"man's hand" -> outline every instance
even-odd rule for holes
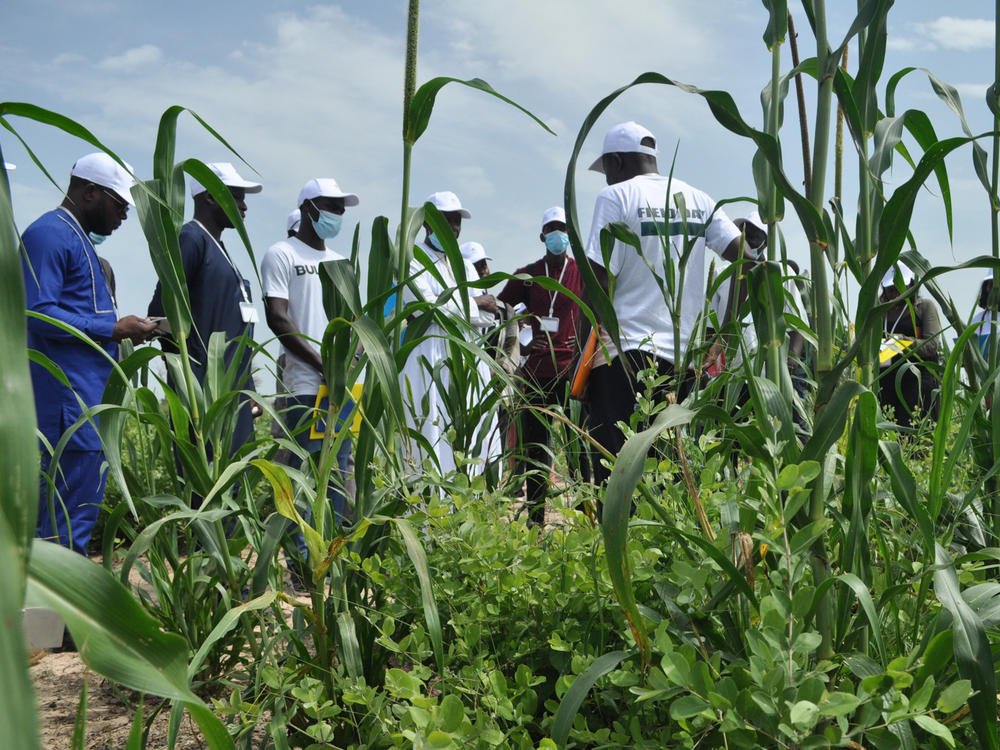
[[[720,342],[716,341],[711,344],[709,351],[702,364],[701,371],[714,376],[720,373],[724,367],[724,347]]]
[[[550,345],[550,335],[543,331],[540,331],[535,333],[527,349],[532,350],[539,350],[548,349]]]
[[[155,335],[158,329],[156,323],[147,318],[140,318],[135,315],[128,315],[116,321],[112,336],[113,340],[118,341],[128,339],[135,344],[145,342]]]
[[[479,309],[483,310],[490,313],[497,314],[498,310],[497,303],[495,296],[491,294],[486,294],[473,297]]]

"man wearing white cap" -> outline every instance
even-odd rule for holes
[[[996,312],[997,308],[996,302],[990,302],[994,286],[994,275],[991,268],[982,280],[977,302],[980,309],[979,312],[974,313],[971,324],[977,326],[977,334],[980,338],[980,343],[985,356],[987,351],[984,345],[988,343],[988,339],[982,338],[989,336],[997,318]]]
[[[590,378],[592,435],[615,455],[625,442],[617,421],[628,422],[636,401],[636,391],[642,389],[634,374],[653,365],[664,384],[653,397],[660,401],[668,390],[676,390],[682,399],[693,383],[695,374],[688,352],[695,324],[705,304],[706,286],[704,254],[707,247],[731,262],[741,256],[741,232],[707,194],[677,179],[658,175],[656,139],[649,130],[633,121],[614,126],[605,136],[601,155],[589,168],[605,175],[607,186],[598,195],[586,251],[597,279],[607,291],[609,277],[616,279],[612,301],[619,327],[621,352],[607,367],[596,368]],[[612,222],[624,222],[639,239],[642,251],[616,239],[608,258],[602,254],[601,231]],[[665,267],[673,266],[675,275],[682,253],[691,248],[684,272],[682,299],[672,299],[665,279]],[[602,466],[595,466],[596,479],[603,481],[609,472]],[[680,327],[675,331],[672,311],[679,308]],[[714,343],[709,359],[717,359],[722,347]],[[664,246],[671,251],[665,259]]]
[[[28,347],[39,352],[61,368],[71,387],[66,387],[39,364],[30,363],[39,430],[51,447],[82,415],[80,400],[89,408],[100,403],[118,351],[118,342],[127,338],[137,343],[146,340],[155,330],[154,322],[132,315],[119,318],[107,280],[94,248],[122,224],[133,201],[130,191],[135,182],[129,169],[121,166],[105,153],[94,153],[80,158],[72,167],[68,191],[61,205],[33,222],[22,235],[25,253],[22,259],[27,309],[76,328],[104,349],[104,355],[55,325],[28,317]],[[72,434],[59,461],[58,470],[50,472],[52,485],[42,477],[36,536],[54,540],[84,555],[104,492],[103,451],[100,437],[89,421]],[[49,450],[43,442],[42,472],[49,472]],[[54,502],[49,502],[50,486],[55,490]]]
[[[498,296],[499,301],[512,306],[525,305],[533,334],[523,369],[525,380],[523,396],[529,405],[547,407],[566,405],[568,380],[577,350],[576,331],[580,311],[575,301],[563,293],[545,288],[531,279],[546,277],[558,283],[579,298],[582,293],[582,280],[575,260],[567,254],[569,243],[564,208],[556,205],[543,213],[539,238],[545,249],[544,257],[515,271],[515,275],[528,275],[528,280],[510,279]],[[551,449],[550,419],[529,409],[520,410],[518,417],[519,457],[515,474],[526,474],[526,499],[530,521],[539,524],[544,522],[545,501],[553,459]]]
[[[913,270],[897,262],[883,275],[881,303],[895,302],[886,312],[884,318],[884,340],[880,356],[879,399],[882,405],[893,410],[897,424],[909,428],[925,413],[937,418],[939,403],[936,392],[939,385],[936,369],[941,329],[937,308],[930,299],[914,294],[904,301],[898,298],[916,282]]]
[[[294,432],[297,442],[311,454],[319,453],[323,439],[310,438],[314,409],[324,378],[319,346],[328,324],[323,298],[320,264],[329,261],[347,261],[345,257],[326,246],[340,233],[345,208],[359,205],[358,195],[343,191],[333,177],[308,180],[298,195],[300,222],[294,235],[271,246],[262,260],[261,271],[267,323],[272,332],[279,338],[284,362],[282,374],[287,406],[284,416],[288,428]],[[332,477],[329,484],[331,500],[337,521],[344,517],[348,466],[351,452],[351,440],[343,439],[338,455],[339,477]],[[304,559],[307,550],[301,533],[296,531],[292,536]],[[293,456],[292,461],[296,469],[301,465],[301,459]]]
[[[222,240],[222,232],[234,225],[221,206],[202,184],[189,177],[189,187],[194,205],[194,217],[182,227],[179,238],[183,269],[189,294],[193,323],[187,345],[194,375],[203,385],[207,374],[207,349],[212,333],[222,332],[228,342],[223,360],[227,368],[240,350],[242,360],[234,390],[253,390],[253,382],[250,375],[252,352],[248,347],[240,347],[238,340],[244,335],[251,340],[258,315],[253,305],[250,284],[240,271]],[[230,162],[205,164],[229,190],[242,217],[247,213],[246,195],[262,192],[261,184],[247,180],[240,175]],[[253,423],[250,400],[242,395],[239,414],[230,445],[230,455],[235,454],[253,434]],[[149,316],[163,316],[162,285],[158,282],[148,309]],[[165,351],[177,351],[176,345],[165,335],[160,343]],[[194,498],[194,504],[200,504],[200,498]]]
[[[409,284],[404,288],[403,303],[426,302],[436,305],[431,321],[410,353],[400,373],[400,386],[406,401],[410,402],[409,425],[423,434],[436,456],[438,467],[443,474],[456,468],[453,448],[444,436],[458,415],[450,413],[448,396],[449,366],[438,366],[450,357],[446,331],[435,318],[444,314],[464,326],[468,336],[474,336],[474,329],[491,325],[497,310],[495,297],[490,294],[477,294],[476,290],[458,289],[455,275],[444,250],[444,244],[425,221],[425,238],[420,248],[428,257],[440,280],[416,258],[410,264],[413,290]],[[471,218],[471,213],[463,207],[457,195],[450,191],[441,191],[430,194],[425,201],[438,209],[448,224],[455,240],[460,235],[462,220]],[[408,441],[410,450],[409,461],[418,472],[425,457],[423,449],[413,441]],[[491,436],[479,434],[480,448],[487,446]],[[439,371],[442,390],[438,390],[432,372]],[[489,453],[488,446],[481,453]]]

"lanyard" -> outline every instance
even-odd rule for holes
[[[558,291],[554,290],[551,292],[550,303],[550,307],[548,317],[553,317],[555,304],[558,297]],[[562,284],[563,279],[569,260],[565,258],[563,264],[557,283]],[[546,265],[546,273],[547,277],[551,278],[548,273],[547,263]]]
[[[57,209],[59,219],[68,225],[79,238],[84,249],[84,254],[87,260],[91,278],[91,286],[94,314],[114,314],[116,319],[118,318],[117,306],[115,297],[112,293],[108,281],[104,276],[103,268],[101,274],[102,278],[105,282],[105,286],[112,303],[112,310],[99,309],[96,294],[97,288],[91,253],[86,249],[90,248],[93,253],[93,257],[98,260],[98,265],[100,265],[93,243],[82,232],[82,228],[74,215],[60,205]]]
[[[241,274],[230,257],[228,253],[222,245],[196,218],[192,220],[198,225],[213,242],[227,261],[237,277],[239,289],[244,302],[250,304],[249,298],[246,292],[245,281]]]

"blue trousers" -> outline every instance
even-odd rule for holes
[[[103,468],[104,456],[103,451],[64,451],[54,475],[55,492],[53,497],[54,509],[49,507],[50,478],[45,476],[40,477],[40,486],[36,538],[54,541],[85,556],[92,531],[99,514],[99,507],[103,499],[106,482],[106,472]],[[41,459],[43,474],[48,473],[51,457],[43,449]]]
[[[287,395],[286,399],[285,422],[300,446],[314,456],[318,455],[322,447],[322,438],[310,438],[311,425],[315,418],[314,406],[316,401],[316,396],[305,396]],[[334,522],[339,525],[344,518],[345,500],[343,491],[352,445],[351,441],[345,438],[341,444],[337,453],[338,477],[332,477],[328,484],[328,495],[334,514]],[[295,529],[291,534],[291,538],[302,560],[308,559],[308,552],[304,537],[299,529]],[[299,455],[292,455],[289,461],[289,467],[297,469],[301,467],[303,460]],[[311,520],[311,507],[307,506],[302,514],[303,518],[307,521]]]

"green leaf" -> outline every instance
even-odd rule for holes
[[[831,717],[844,716],[853,712],[861,704],[861,700],[853,694],[842,692],[832,692],[819,705],[819,711],[822,716]]]
[[[144,750],[143,733],[144,705],[143,697],[140,696],[139,704],[135,711],[134,717],[128,738],[125,750]]]
[[[568,738],[575,717],[588,693],[598,679],[617,667],[620,662],[627,657],[627,653],[623,651],[614,651],[597,658],[583,674],[579,675],[567,691],[562,700],[553,719],[551,737],[559,747],[564,747]]]
[[[72,750],[86,750],[87,701],[88,695],[88,681],[85,675],[83,682],[76,712],[70,745]]]
[[[810,701],[803,700],[795,703],[792,707],[790,713],[790,722],[802,730],[810,730],[815,724],[819,717],[819,710],[816,704]]]
[[[477,78],[468,80],[446,77],[437,77],[421,85],[414,94],[410,106],[410,113],[407,119],[408,131],[403,133],[404,142],[413,145],[428,127],[436,96],[447,83],[457,83],[483,92],[493,96],[515,107],[527,115],[549,133],[555,135],[553,131],[535,115],[512,100],[498,93],[484,80]]]
[[[677,405],[671,405],[657,416],[652,426],[627,440],[615,461],[608,483],[603,506],[602,527],[609,573],[615,593],[632,630],[633,636],[643,655],[644,663],[648,663],[650,656],[650,648],[645,625],[637,609],[630,579],[628,560],[625,552],[634,493],[645,469],[645,459],[652,444],[662,432],[690,421],[694,412]]]
[[[442,632],[438,610],[431,585],[429,569],[425,552],[408,521],[403,518],[392,519],[399,530],[404,542],[409,557],[419,580],[421,591],[421,598],[425,619],[434,649],[436,661],[440,674],[443,678],[445,667]]]
[[[940,602],[952,614],[952,629],[954,633],[954,651],[959,673],[963,678],[969,680],[976,693],[969,700],[974,726],[981,745],[989,750],[997,750],[1000,746],[997,730],[997,704],[996,685],[991,648],[982,624],[961,596],[958,581],[953,562],[947,552],[940,544],[936,544],[934,581],[935,591]]]
[[[938,711],[947,714],[952,714],[966,704],[972,692],[972,684],[970,680],[965,679],[954,682],[943,691],[939,697],[936,705]]]
[[[441,724],[441,728],[446,732],[457,732],[460,728],[465,717],[465,710],[462,701],[456,696],[452,694],[448,694],[443,697],[438,710],[438,714]]]
[[[711,705],[701,698],[694,695],[687,695],[679,698],[670,704],[670,717],[674,720],[681,720],[693,717],[705,711],[711,711]]]
[[[911,718],[917,725],[929,733],[940,738],[950,747],[955,747],[955,742],[950,730],[944,725],[927,715],[917,715]]]
[[[222,724],[190,689],[187,678],[187,644],[179,636],[162,632],[157,623],[109,572],[82,556],[52,543],[37,540],[33,543],[28,574],[28,595],[30,600],[57,611],[70,630],[84,663],[93,670],[131,689],[164,697],[184,703],[198,723],[212,748],[234,748],[232,740]]]

